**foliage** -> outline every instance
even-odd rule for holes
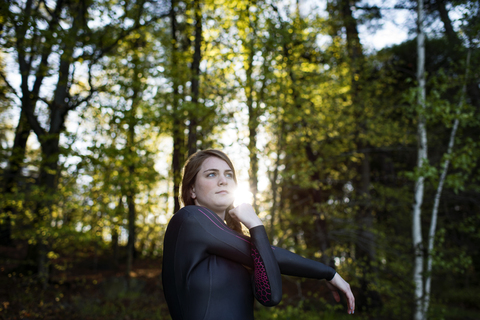
[[[9,317],[117,318],[160,319],[168,314],[157,278],[141,278],[145,287],[103,295],[104,276],[132,276],[142,270],[157,270],[161,262],[163,234],[174,209],[175,176],[180,172],[172,163],[185,161],[193,141],[193,149],[224,148],[248,155],[248,161],[233,158],[241,172],[248,169],[260,216],[264,221],[272,243],[333,266],[352,284],[357,298],[357,318],[410,319],[413,303],[411,225],[410,219],[414,180],[420,175],[426,176],[426,200],[434,197],[443,161],[449,159],[451,164],[441,199],[433,269],[431,319],[455,319],[455,312],[463,308],[465,317],[479,317],[474,299],[480,286],[479,211],[480,173],[478,63],[478,3],[473,1],[428,1],[428,22],[432,22],[427,41],[427,105],[425,113],[429,135],[428,162],[416,169],[416,136],[415,41],[411,39],[378,51],[368,51],[358,39],[361,23],[381,19],[382,9],[364,7],[357,1],[329,1],[325,11],[318,8],[306,11],[300,2],[288,4],[275,1],[91,1],[13,1],[1,4],[0,129],[0,231],[10,242],[0,246],[1,287],[15,287],[11,294],[0,290],[0,305]],[[338,306],[325,302],[328,296],[321,290],[296,281],[297,293],[288,289],[282,305],[271,309],[256,308],[257,319],[289,319],[340,318],[347,315]],[[126,273],[128,235],[133,235],[136,252],[133,271]],[[37,276],[40,255],[44,254],[49,283],[43,288]],[[452,155],[445,155],[454,119],[460,120]],[[451,33],[441,7],[459,13]],[[4,61],[8,57],[18,69],[24,67],[18,84]],[[421,225],[426,235],[430,217],[426,216]],[[425,201],[423,211],[431,212],[433,201]],[[443,35],[434,30],[439,25],[446,27]],[[152,259],[152,265],[137,267],[145,260]],[[470,49],[472,62],[467,67],[466,56]]]

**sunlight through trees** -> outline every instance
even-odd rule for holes
[[[64,306],[67,285],[95,283],[106,299],[82,318],[95,318],[108,308],[124,316],[144,307],[137,319],[164,319],[168,313],[161,297],[158,309],[146,307],[140,300],[161,271],[163,236],[167,222],[181,206],[178,196],[183,165],[190,154],[202,149],[217,148],[229,153],[238,169],[241,187],[236,202],[251,202],[265,225],[272,243],[335,267],[351,283],[358,301],[358,313],[366,319],[479,318],[480,311],[473,297],[480,295],[479,206],[480,170],[479,3],[470,0],[392,1],[329,0],[318,4],[312,1],[209,0],[65,1],[12,0],[0,5],[0,285],[15,288],[11,293],[0,291],[0,309],[11,319],[29,314],[39,318],[45,311],[64,316],[89,299],[70,296]],[[280,307],[269,310],[258,309],[258,319],[314,319],[314,311],[328,318],[337,316],[326,292],[307,281],[285,277],[286,294]],[[387,24],[386,17],[407,16],[401,27],[407,36],[377,51],[367,44]],[[115,287],[113,296],[132,301],[132,309],[119,309],[108,288]],[[25,302],[30,297],[43,296],[42,304]],[[103,278],[106,270],[126,282]],[[155,267],[144,267],[148,260]]]

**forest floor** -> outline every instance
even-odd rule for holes
[[[76,253],[68,258],[51,259],[49,283],[45,286],[40,285],[32,265],[28,265],[26,257],[29,253],[19,245],[11,247],[0,247],[0,320],[67,319],[106,320],[167,320],[171,320],[163,293],[161,278],[161,258],[136,258],[129,279],[126,278],[126,265],[119,259],[120,263],[116,264],[110,254],[94,254],[89,250],[82,255]],[[300,281],[295,278],[285,277],[283,291],[285,295],[280,307],[266,308],[256,305],[255,317],[257,320],[270,319],[282,320],[287,319],[301,320],[320,319],[352,319],[346,314],[344,303],[336,304],[325,285],[319,285],[317,280]],[[437,314],[443,314],[439,319],[480,320],[479,308],[453,308],[444,306]],[[355,314],[356,320],[375,319],[390,319],[391,317],[374,316],[368,312],[361,312],[360,307]],[[406,313],[398,312],[398,319],[409,319],[408,309]],[[312,307],[311,301],[316,301]]]
[[[125,252],[120,252],[117,265],[109,249],[98,249],[96,254],[90,246],[78,246],[62,253],[60,259],[50,258],[49,282],[45,287],[38,282],[34,260],[26,257],[37,251],[20,242],[12,246],[0,246],[0,320],[63,319],[114,320],[167,320],[171,320],[163,293],[161,277],[161,258],[136,258],[128,280],[126,276]],[[339,310],[345,307],[334,302],[325,285],[319,284],[317,280],[302,282],[287,276],[284,280],[284,298],[280,306],[273,308],[266,308],[256,304],[255,318],[259,320],[266,319],[292,319],[299,320],[317,319],[319,315],[317,310],[306,311],[305,306],[298,301],[305,300],[302,291],[316,292],[316,296],[329,296],[318,307],[321,311],[326,304],[337,305],[329,310],[329,315],[323,313],[323,319],[342,319],[348,314],[338,316]]]
[[[25,258],[26,253],[18,248],[0,247],[0,319],[80,319],[119,320],[142,319],[170,319],[162,290],[161,277],[161,259],[136,259],[132,268],[129,281],[126,277],[126,265],[120,262],[116,267],[111,257],[94,256],[90,254],[74,260],[70,259],[52,260],[49,280],[46,286],[40,285],[34,271]]]

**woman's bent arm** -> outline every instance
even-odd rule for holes
[[[238,234],[226,226],[216,214],[205,208],[196,206],[187,206],[174,215],[185,215],[183,225],[186,233],[190,235],[191,241],[197,245],[204,247],[209,254],[220,256],[254,269],[253,276],[254,292],[257,299],[262,305],[271,306],[278,304],[281,300],[282,294],[282,286],[280,270],[267,236],[265,229],[262,225],[258,225],[250,229],[251,238]]]

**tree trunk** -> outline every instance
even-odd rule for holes
[[[188,129],[188,138],[187,147],[189,156],[197,151],[197,132],[198,116],[197,111],[199,107],[198,103],[199,97],[200,75],[200,64],[202,57],[201,47],[202,41],[202,15],[200,3],[200,0],[194,0],[195,22],[195,29],[194,52],[191,68],[192,75],[191,84],[192,103],[194,108],[190,113]]]
[[[21,102],[21,112],[19,122],[16,133],[12,154],[9,160],[9,167],[7,170],[7,177],[4,192],[11,193],[14,188],[15,179],[18,178],[20,168],[25,156],[26,142],[32,128],[40,139],[44,132],[38,123],[34,114],[36,104],[43,81],[47,73],[47,68],[39,68],[35,71],[32,67],[31,60],[27,53],[30,49],[25,43],[25,39],[28,32],[32,17],[37,14],[33,1],[27,1],[25,4],[22,17],[22,22],[15,30],[17,57],[21,80],[20,87],[22,95]],[[52,44],[47,43],[39,48],[37,57],[40,61],[39,66],[48,65],[48,60],[52,51]],[[42,250],[43,241],[37,238],[37,260],[39,268],[39,274],[46,274],[44,265],[46,256],[41,258],[46,250]],[[63,8],[63,3],[57,3],[56,9],[52,12],[51,19],[48,23],[48,31],[52,31],[59,24],[58,16]],[[6,242],[11,240],[11,232],[10,217],[7,217],[7,222],[5,229],[2,233]],[[31,91],[29,85],[29,77],[33,75],[35,78]],[[5,212],[14,212],[14,208],[6,207]],[[42,161],[45,161],[47,157],[42,149]],[[37,216],[37,221],[40,221]]]
[[[60,133],[65,129],[65,118],[68,111],[68,103],[70,67],[73,61],[74,48],[77,34],[79,30],[79,20],[82,16],[79,11],[74,19],[70,30],[68,39],[63,44],[63,52],[60,58],[59,69],[59,75],[53,99],[49,106],[50,111],[49,120],[49,130],[47,135],[41,127],[37,119],[30,108],[27,113],[30,124],[35,132],[41,145],[42,151],[42,160],[40,168],[39,183],[40,189],[46,196],[38,199],[36,211],[40,222],[40,227],[47,227],[51,217],[52,206],[54,202],[54,198],[57,192],[59,173],[58,164],[60,153]],[[45,286],[48,276],[48,259],[46,255],[48,250],[44,247],[48,241],[40,235],[39,244],[40,242],[39,261],[39,274],[41,281]]]
[[[119,263],[119,239],[118,226],[112,222],[112,241],[113,261],[113,265],[115,269],[118,269]],[[118,217],[123,217],[120,219],[123,219],[124,214],[123,194],[120,194],[118,203],[117,207],[115,211]]]
[[[271,183],[272,205],[270,211],[270,238],[269,236],[270,241],[273,241],[275,234],[275,227],[277,207],[278,187],[277,180],[278,180],[282,149],[283,144],[284,126],[284,122],[282,119],[278,130],[279,130],[277,137],[278,141],[277,140],[276,155],[275,168],[271,179]],[[277,119],[279,119],[278,116],[277,114]]]
[[[446,1],[441,0],[437,0],[436,2],[435,0],[435,5],[445,29],[445,33],[447,37],[451,44],[459,45],[460,41],[453,27],[452,22],[448,14],[448,10],[446,8]]]
[[[126,195],[128,211],[128,232],[127,255],[127,261],[126,272],[127,278],[129,280],[133,263],[136,256],[135,246],[136,238],[136,212],[135,197],[136,193],[135,180],[135,150],[134,146],[135,144],[134,137],[135,125],[133,124],[134,120],[131,119],[129,125],[127,143],[127,151],[129,164],[128,167],[128,173],[129,177],[128,182]],[[132,101],[132,115],[129,117],[134,118],[135,107],[133,106],[137,101]]]
[[[424,271],[424,262],[423,241],[421,225],[421,207],[423,202],[424,192],[424,175],[419,175],[416,181],[414,192],[414,199],[412,217],[412,232],[414,255],[414,265],[413,280],[415,287],[414,300],[415,298],[414,317],[415,320],[424,320],[426,316],[423,311],[424,295],[423,279]],[[418,12],[417,59],[417,67],[418,97],[417,102],[419,110],[418,111],[419,115],[417,128],[418,134],[418,149],[417,168],[421,169],[425,161],[428,161],[427,148],[427,141],[426,122],[424,114],[426,108],[425,97],[426,99],[425,80],[425,38],[423,26],[424,17],[423,0],[418,0]]]
[[[370,194],[370,154],[367,152],[363,152],[363,156],[360,164],[357,168],[357,178],[354,182],[355,195],[354,196],[354,203],[358,205],[358,209],[356,212],[356,220],[358,228],[355,249],[355,257],[361,269],[360,277],[361,289],[358,298],[359,303],[366,311],[370,311],[372,308],[381,306],[381,298],[377,291],[371,289],[371,282],[375,282],[376,276],[376,271],[372,264],[376,260],[375,239],[373,231],[374,218],[372,214]],[[365,59],[360,41],[357,21],[353,15],[351,7],[352,4],[350,0],[342,0],[340,9],[342,13],[342,18],[346,33],[347,45],[347,49],[350,65],[350,77],[351,85],[350,94],[352,102],[354,116],[356,120],[355,137],[355,142],[357,150],[362,150],[369,149],[369,144],[364,137],[367,132],[364,117],[364,111],[365,105],[362,96],[362,82],[365,81]]]
[[[250,15],[250,2],[248,2],[246,11],[248,24],[251,32],[247,34],[243,40],[243,44],[247,52],[246,67],[245,73],[246,77],[245,89],[246,103],[248,110],[248,119],[249,141],[248,145],[249,155],[249,189],[253,196],[252,203],[253,208],[258,214],[258,203],[257,199],[258,195],[258,158],[257,141],[258,119],[258,103],[256,106],[254,101],[255,89],[255,81],[253,78],[253,62],[255,54],[256,27],[255,18]]]
[[[128,218],[128,227],[129,235],[128,233],[127,254],[127,262],[126,271],[127,279],[129,279],[131,274],[133,262],[135,257],[135,252],[136,230],[135,224],[136,218],[136,211],[134,201],[134,196],[131,194],[127,194]],[[126,282],[129,283],[130,281]]]
[[[258,154],[257,145],[258,116],[257,107],[254,106],[254,82],[252,78],[253,68],[253,59],[254,55],[253,40],[247,43],[249,52],[248,57],[246,75],[246,92],[248,112],[249,142],[248,146],[249,154],[249,179],[250,191],[253,196],[253,201],[252,205],[258,214],[258,205],[257,201],[258,191],[258,159],[257,152]]]
[[[72,57],[81,19],[84,17],[79,9],[74,18],[68,35],[62,44],[62,54],[59,60],[58,78],[53,99],[49,105],[49,130],[43,129],[34,113],[35,105],[45,73],[45,68],[38,69],[32,91],[29,90],[29,83],[30,67],[22,50],[20,50],[18,59],[22,78],[21,86],[22,90],[22,111],[26,115],[30,126],[36,134],[41,145],[42,155],[38,184],[42,193],[39,199],[35,199],[36,205],[36,220],[39,228],[49,228],[50,217],[58,182],[58,163],[60,151],[59,142],[60,133],[64,130],[65,118],[68,111],[70,67],[73,61]],[[40,282],[46,287],[48,273],[47,240],[41,235],[45,232],[40,232],[37,239],[38,245],[38,271]],[[48,58],[51,51],[51,43],[42,48],[42,64],[47,65]],[[57,4],[50,26],[58,24],[56,20],[61,5]],[[77,8],[69,8],[74,10]]]
[[[36,205],[35,211],[37,224],[35,227],[41,229],[48,229],[50,225],[52,209],[56,196],[58,183],[58,178],[59,144],[59,134],[51,134],[47,138],[41,137],[42,161],[40,167],[40,171],[38,183],[41,194],[38,195],[39,198],[35,199]],[[47,232],[39,232],[37,240],[38,244],[38,273],[40,282],[45,290],[49,278],[48,268],[49,263],[47,255],[49,248],[48,239],[43,235]]]
[[[3,189],[5,194],[8,198],[8,194],[13,197],[16,191],[18,182],[25,157],[27,141],[31,131],[25,112],[21,112],[19,121],[16,130],[12,152],[9,158],[7,168],[5,171],[5,177]],[[1,212],[4,214],[5,218],[3,224],[0,224],[0,245],[6,245],[8,246],[12,244],[12,234],[11,215],[16,215],[16,208],[8,203],[7,205],[0,207]]]
[[[113,261],[113,267],[116,269],[118,269],[119,254],[119,236],[118,231],[116,226],[114,226],[112,232],[112,241]]]
[[[137,213],[135,201],[138,190],[137,185],[136,173],[138,156],[136,146],[135,131],[137,123],[137,111],[142,98],[142,87],[139,75],[143,70],[142,63],[137,53],[142,51],[143,42],[146,40],[142,37],[135,39],[132,44],[133,54],[132,60],[135,70],[132,81],[132,95],[130,96],[131,106],[130,111],[126,114],[128,126],[126,150],[126,158],[128,161],[128,182],[126,196],[128,211],[128,228],[127,261],[127,267],[126,272],[128,281],[127,284],[130,289],[130,276],[134,260],[137,252],[135,247],[136,239],[136,227]]]
[[[181,172],[184,160],[183,159],[183,151],[185,142],[183,117],[180,113],[179,108],[179,87],[176,73],[173,77],[173,96],[172,100],[173,120],[173,143],[172,166],[173,185],[174,203],[174,208],[173,213],[176,213],[180,209],[179,192],[179,188],[181,181]],[[176,66],[179,62],[177,58],[178,52],[178,46],[176,32],[177,34],[177,26],[175,10],[175,2],[172,0],[170,13],[172,40],[172,66]]]
[[[127,143],[127,158],[129,162],[128,167],[128,176],[129,176],[126,195],[128,210],[128,233],[127,256],[127,264],[126,271],[127,277],[129,279],[132,268],[133,262],[136,256],[135,246],[136,238],[136,207],[135,203],[136,189],[135,170],[136,168],[135,163],[136,159],[135,148],[135,141],[134,137],[135,133],[135,120],[136,100],[138,92],[137,92],[136,88],[133,95],[132,102],[131,113],[128,121],[129,123]]]

